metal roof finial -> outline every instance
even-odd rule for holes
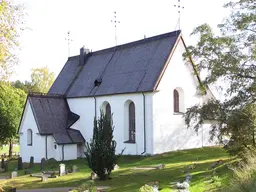
[[[70,31],[67,32],[67,37],[64,39],[67,41],[68,45],[68,58],[70,55],[70,43],[73,41],[70,36]]]
[[[117,24],[121,23],[119,22],[121,21],[117,21],[116,11],[114,11],[114,19],[110,21],[114,24],[115,30],[115,43],[117,47]]]
[[[181,6],[181,4],[180,0],[178,0],[178,1],[177,5],[174,5],[174,7],[176,7],[178,11],[178,21],[177,26],[178,24],[178,29],[181,30],[181,10],[184,9],[184,6]]]

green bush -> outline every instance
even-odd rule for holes
[[[86,191],[91,192],[96,192],[97,190],[95,186],[94,187],[94,182],[93,181],[89,181],[81,185],[72,191],[73,192],[82,192]]]
[[[154,188],[151,186],[146,184],[140,188],[140,192],[154,192]]]
[[[221,190],[223,192],[231,192],[229,191],[236,192],[252,192],[256,191],[256,155],[254,152],[250,152],[248,151],[244,154],[245,160],[240,162],[238,167],[232,168],[230,168],[234,170],[234,177],[231,181],[229,186]]]

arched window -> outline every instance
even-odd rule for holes
[[[110,120],[111,116],[111,107],[109,103],[106,105],[105,113],[106,115]]]
[[[31,129],[28,129],[27,132],[27,144],[28,146],[32,146],[33,139],[32,136],[33,138],[33,133]]]
[[[173,94],[174,108],[174,112],[180,112],[180,108],[179,103],[180,102],[179,99],[179,92],[175,89],[174,88]]]
[[[135,127],[135,106],[133,102],[132,101],[129,105],[129,141],[134,142],[135,142],[135,130],[136,132]]]

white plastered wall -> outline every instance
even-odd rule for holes
[[[35,119],[30,105],[29,101],[27,101],[24,112],[21,124],[20,125],[19,136],[20,134],[20,155],[22,158],[23,162],[28,162],[30,161],[30,157],[33,156],[34,158],[34,162],[40,162],[42,158],[45,158],[45,136],[41,136],[39,133]],[[27,143],[27,132],[28,128],[32,130],[32,146],[28,146]]]
[[[78,130],[79,130],[82,134],[87,142],[89,142],[93,134],[93,124],[95,113],[95,99],[96,101],[97,116],[99,117],[101,108],[103,104],[109,103],[111,107],[111,111],[113,114],[113,123],[115,127],[114,134],[114,140],[116,140],[117,144],[116,152],[119,153],[125,148],[124,154],[128,154],[139,155],[144,152],[144,125],[143,96],[140,92],[135,94],[124,94],[105,96],[85,98],[68,98],[68,102],[71,111],[79,115],[80,115],[80,119],[71,127]],[[129,128],[124,124],[127,122],[126,118],[128,118],[127,114],[125,111],[125,104],[128,100],[133,101],[135,105],[136,123],[136,144],[124,143],[127,139],[127,132],[125,129]],[[153,150],[152,135],[152,93],[145,93],[145,104],[146,108],[145,113],[146,121],[146,151],[144,154],[148,153],[152,155]]]
[[[204,125],[204,130],[203,133],[201,128],[197,134],[192,128],[187,128],[182,114],[175,114],[173,107],[173,89],[178,89],[176,90],[182,89],[184,98],[183,105],[179,107],[183,108],[182,112],[185,112],[187,108],[191,107],[197,103],[202,103],[202,96],[198,94],[197,88],[198,84],[198,80],[193,74],[193,69],[191,64],[183,61],[182,55],[185,51],[185,48],[181,40],[180,40],[173,55],[165,72],[159,84],[157,89],[160,92],[156,92],[153,97],[153,121],[154,139],[153,154],[161,153],[169,151],[192,148],[196,148],[204,146],[214,145],[213,143],[209,143],[209,125]]]
[[[42,157],[43,158],[48,159],[53,158],[57,160],[57,161],[61,161],[62,159],[62,145],[57,145],[55,140],[53,136],[52,135],[44,136],[40,135],[37,126],[29,101],[26,104],[19,132],[20,138],[20,155],[22,158],[23,162],[28,162],[30,161],[30,157],[33,156],[34,158],[34,162],[38,162],[37,163],[41,162]],[[78,159],[77,158],[77,144],[66,144],[64,147],[64,160]],[[28,128],[32,130],[32,146],[28,146],[27,143],[27,132]],[[47,144],[47,153],[46,150],[46,142]],[[54,145],[56,145],[56,149],[55,150]]]

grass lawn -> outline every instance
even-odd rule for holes
[[[187,150],[173,152],[149,157],[131,156],[124,156],[121,158],[119,163],[120,169],[113,171],[111,180],[103,181],[96,181],[96,185],[101,186],[110,186],[110,191],[116,192],[120,191],[124,192],[129,191],[138,191],[139,188],[146,183],[154,181],[160,181],[160,185],[161,191],[166,192],[170,191],[170,182],[182,181],[187,174],[182,171],[187,169],[193,162],[197,163],[194,169],[189,170],[192,175],[192,180],[190,188],[191,192],[210,191],[214,191],[216,188],[216,183],[210,183],[212,175],[218,176],[221,183],[224,184],[228,183],[228,179],[233,173],[227,168],[227,164],[237,161],[228,155],[223,149],[216,147],[213,148],[207,148]],[[77,159],[79,160],[68,161],[64,162],[68,168],[75,164],[79,167],[79,172],[71,174],[54,179],[49,179],[45,182],[41,182],[39,178],[32,178],[27,175],[24,175],[24,171],[19,171],[18,175],[23,175],[14,179],[8,180],[7,185],[16,186],[18,189],[23,188],[37,188],[60,187],[74,187],[79,185],[86,181],[90,175],[91,170],[87,167],[85,159]],[[133,167],[158,165],[159,164],[164,164],[167,166],[162,170],[132,170]],[[219,159],[223,159],[223,163],[214,169],[211,169],[211,165]],[[40,165],[36,165],[30,170],[34,173],[40,173]],[[17,166],[17,161],[11,161],[9,167],[10,170]],[[57,168],[58,164],[54,163],[45,168],[48,170],[53,170],[49,166]]]

